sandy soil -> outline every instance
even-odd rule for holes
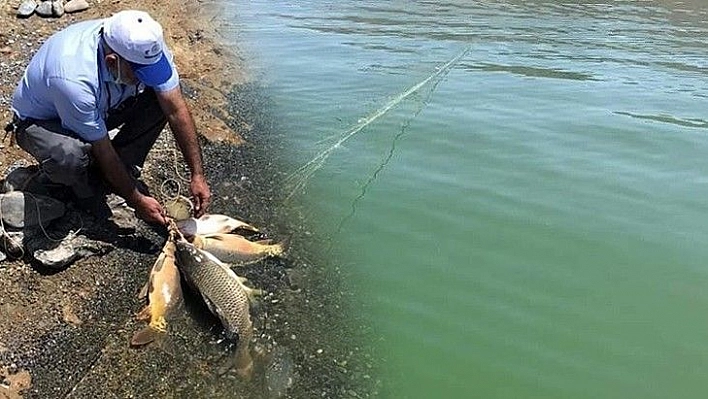
[[[57,342],[52,342],[52,334],[58,330],[93,332],[101,330],[101,326],[114,325],[135,312],[135,291],[145,277],[161,239],[157,234],[139,230],[137,234],[123,236],[117,231],[103,232],[117,244],[117,249],[103,259],[89,258],[57,273],[39,269],[22,260],[0,262],[0,399],[17,398],[29,389],[34,379],[24,367],[31,368],[31,360],[35,354],[48,351]],[[236,144],[242,143],[241,137],[228,124],[247,130],[249,126],[231,118],[239,116],[226,112],[226,95],[234,85],[244,83],[245,77],[234,61],[239,59],[233,48],[222,46],[212,38],[218,37],[210,23],[212,16],[201,3],[195,0],[116,0],[90,1],[92,6],[89,10],[57,19],[44,19],[35,15],[27,19],[17,19],[14,12],[21,0],[0,0],[0,120],[3,128],[10,117],[9,102],[16,83],[30,58],[45,38],[68,24],[82,20],[108,16],[118,10],[134,8],[146,10],[163,24],[168,42],[175,55],[185,91],[200,133],[206,140]],[[32,164],[31,159],[7,138],[0,142],[0,171],[14,164]],[[177,164],[169,134],[164,134],[150,162],[160,164]],[[52,387],[46,382],[34,392],[50,392]],[[116,301],[108,292],[124,292],[123,299]],[[65,374],[56,378],[68,378]]]

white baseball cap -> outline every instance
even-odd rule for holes
[[[167,81],[172,76],[172,68],[163,50],[165,46],[162,27],[146,12],[134,10],[126,10],[115,14],[104,21],[103,26],[103,36],[106,43],[114,51],[128,62],[137,78],[147,86],[157,86]]]

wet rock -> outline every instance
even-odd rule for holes
[[[26,18],[32,15],[35,11],[38,6],[38,4],[33,0],[26,0],[20,5],[17,12],[17,16],[21,18]]]
[[[303,274],[302,269],[291,269],[286,272],[287,279],[286,281],[290,289],[296,291],[302,288],[306,282],[306,278]]]
[[[52,9],[52,2],[50,1],[43,1],[36,7],[35,11],[39,16],[44,17],[49,17],[53,16]]]
[[[52,4],[52,12],[53,16],[58,17],[60,17],[64,15],[65,11],[63,3],[63,0],[58,0],[60,1],[53,1]]]
[[[77,12],[85,10],[89,8],[89,3],[85,0],[71,0],[65,4],[64,7],[65,12],[70,13]]]
[[[16,228],[21,228],[38,225],[46,226],[50,222],[64,215],[65,211],[64,203],[49,197],[17,191],[7,193],[0,194],[0,210],[2,221],[9,226]]]

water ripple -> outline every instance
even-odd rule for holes
[[[685,127],[698,128],[708,128],[708,121],[698,118],[680,118],[670,115],[646,115],[620,111],[616,111],[613,113],[620,115],[627,116],[638,119],[648,120],[665,123],[673,124]]]
[[[470,71],[501,72],[505,72],[530,77],[576,80],[582,81],[595,80],[599,80],[593,74],[587,73],[568,71],[560,69],[548,68],[543,68],[520,65],[505,65],[485,63],[475,65],[465,64],[459,66]]]

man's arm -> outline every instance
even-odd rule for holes
[[[179,87],[163,92],[156,91],[158,101],[167,119],[178,145],[191,172],[191,180],[190,187],[195,205],[196,216],[200,216],[204,214],[210,203],[211,193],[204,174],[202,159],[201,149],[197,140],[197,135],[194,121],[184,98]]]
[[[91,150],[93,157],[98,163],[104,177],[118,195],[125,199],[129,205],[135,209],[141,219],[153,223],[166,224],[164,213],[159,202],[152,197],[147,196],[139,192],[123,163],[116,152],[107,134],[105,137],[97,141],[93,142]]]

